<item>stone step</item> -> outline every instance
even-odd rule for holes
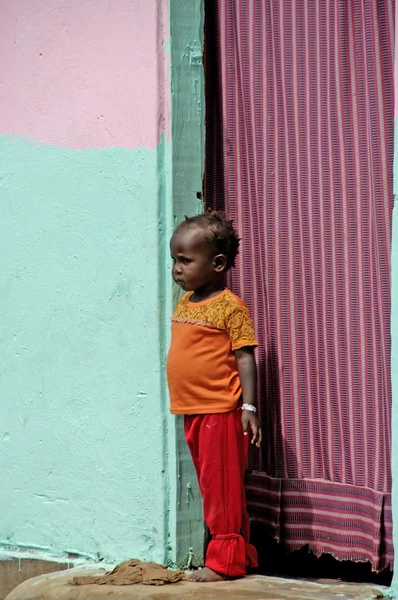
[[[97,568],[78,567],[71,569],[39,576],[23,582],[8,595],[5,600],[201,600],[369,600],[382,597],[387,588],[365,584],[348,583],[337,580],[321,580],[313,581],[288,579],[255,575],[238,580],[218,583],[199,583],[183,582],[161,586],[132,585],[128,586],[98,585],[87,585],[81,586],[71,585],[70,582],[74,576],[90,575],[102,575],[106,570]]]

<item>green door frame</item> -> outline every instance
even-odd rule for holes
[[[167,208],[165,242],[168,247],[168,238],[177,223],[182,221],[185,215],[199,214],[203,207],[200,197],[204,171],[204,148],[205,124],[203,51],[204,33],[204,0],[169,0],[171,79],[171,146],[162,169],[166,172],[166,198],[164,203]],[[169,415],[166,419],[168,458],[167,462],[169,475],[166,514],[166,524],[169,542],[167,556],[168,563],[182,567],[202,565],[203,561],[204,530],[201,498],[193,465],[185,441],[182,418]],[[180,295],[179,289],[172,283],[169,272],[165,275],[164,288],[167,297],[165,311],[166,322],[160,325],[167,328],[164,345],[168,345],[169,315]],[[168,257],[168,248],[164,244],[163,252],[167,253],[163,258]],[[170,193],[171,201],[166,200]]]

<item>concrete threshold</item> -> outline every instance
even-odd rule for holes
[[[126,586],[100,585],[91,585],[77,586],[69,583],[75,575],[104,575],[105,569],[79,567],[62,571],[41,575],[23,582],[7,596],[5,600],[102,600],[107,599],[118,600],[258,600],[370,600],[383,597],[388,588],[366,584],[348,583],[337,580],[314,580],[314,581],[254,575],[238,580],[211,584],[183,582],[161,586],[130,585]]]

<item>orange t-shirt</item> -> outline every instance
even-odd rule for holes
[[[171,405],[169,410],[174,414],[203,414],[228,412],[236,408],[241,395],[241,386],[234,351],[245,346],[258,346],[248,308],[244,302],[229,290],[226,289],[218,295],[197,303],[189,301],[193,292],[186,293],[176,306],[172,319],[172,338],[167,360],[167,375]]]

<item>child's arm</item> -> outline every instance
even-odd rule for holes
[[[236,361],[241,384],[243,400],[244,404],[248,404],[256,406],[257,386],[257,372],[254,354],[254,349],[251,347],[244,347],[235,351]],[[246,436],[250,425],[253,436],[251,442],[259,448],[261,446],[262,436],[261,428],[259,428],[257,415],[254,411],[242,410],[242,423],[244,432]]]

